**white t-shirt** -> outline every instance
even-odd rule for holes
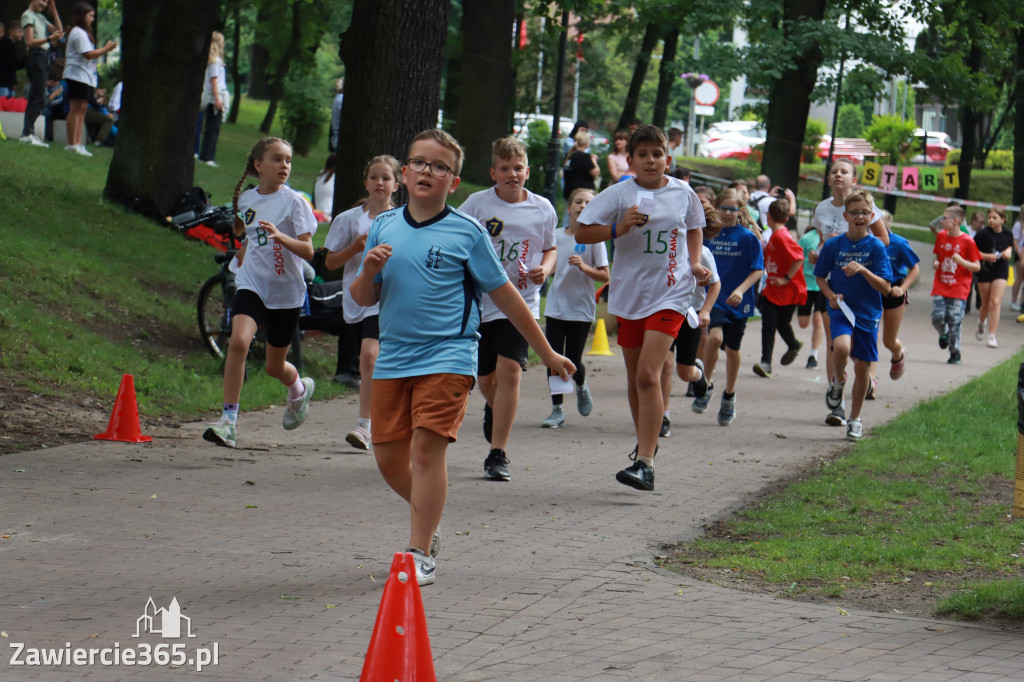
[[[121,106],[121,101],[123,89],[123,82],[118,82],[114,87],[108,100],[108,109],[114,113],[119,113]]]
[[[1018,219],[1015,223],[1012,228],[1012,234],[1014,239],[1014,243],[1020,248],[1023,244],[1022,245],[1022,240],[1024,240],[1024,227],[1022,227],[1022,221]]]
[[[315,208],[330,217],[333,210],[333,197],[335,181],[335,177],[333,173],[329,175],[322,173],[317,176],[314,185],[313,195]]]
[[[82,54],[94,49],[94,45],[87,32],[79,26],[75,26],[71,30],[66,46],[64,78],[96,87],[98,80],[95,60],[86,59]]]
[[[832,205],[832,197],[821,201],[816,207],[810,225],[819,229],[825,241],[840,234],[845,234],[850,227],[844,215],[845,207]],[[882,219],[882,214],[876,206],[872,210],[871,224]]]
[[[212,99],[213,90],[212,83],[213,78],[217,78],[217,90],[222,91],[227,90],[226,75],[225,67],[222,60],[219,59],[207,65],[204,79],[203,92]]]
[[[594,268],[606,267],[609,263],[605,243],[583,245],[577,244],[573,235],[566,234],[565,228],[558,228],[556,232],[557,264],[552,283],[546,299],[545,316],[566,321],[593,321],[596,310],[595,290],[594,281],[577,267],[568,263],[568,259],[575,255],[579,256],[584,264]]]
[[[272,223],[284,234],[294,237],[304,234],[315,234],[317,224],[307,201],[290,187],[284,186],[271,195],[261,195],[256,188],[245,191],[239,198],[238,207],[245,226],[247,242],[244,260],[236,278],[237,288],[250,290],[258,294],[268,309],[288,309],[303,306],[307,287],[303,276],[302,259],[268,237],[259,224],[260,220]]]
[[[767,226],[768,208],[777,198],[761,190],[757,190],[751,195],[750,200],[754,205],[759,214],[757,223],[763,228]]]
[[[490,235],[493,248],[511,282],[523,297],[535,318],[540,316],[540,285],[531,281],[527,275],[529,271],[540,264],[544,251],[555,247],[555,230],[558,220],[556,212],[548,200],[527,190],[525,201],[510,204],[497,195],[494,187],[472,194],[458,209],[478,220]],[[481,323],[506,318],[488,294],[483,294],[481,304]]]
[[[702,245],[701,256],[701,264],[711,272],[711,278],[709,285],[720,281],[716,263],[713,255],[707,246]],[[707,288],[703,286],[696,286],[690,301],[690,306],[698,313],[705,303],[707,296]]]
[[[324,245],[329,251],[336,252],[344,250],[360,237],[367,234],[372,223],[365,206],[357,206],[336,216],[331,225]],[[379,314],[379,306],[364,307],[355,302],[350,292],[350,288],[358,273],[362,263],[363,251],[360,251],[344,264],[343,281],[343,313],[345,321],[350,324],[360,322],[366,317]]]
[[[636,183],[635,178],[611,186],[600,193],[584,209],[578,220],[581,225],[610,225],[621,220],[628,208],[638,204],[638,192],[651,193],[652,210],[645,224],[636,226],[616,240],[615,261],[612,269],[608,311],[612,314],[627,319],[643,319],[661,310],[671,310],[686,313],[695,286],[688,255],[685,231],[704,228],[705,224],[704,212],[699,198],[687,184],[669,176],[667,185],[657,190],[647,190]]]

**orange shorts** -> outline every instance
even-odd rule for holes
[[[447,438],[451,442],[455,442],[458,430],[465,415],[470,391],[474,383],[474,377],[448,373],[436,374],[395,379],[372,379],[371,395],[372,442],[376,444],[411,438],[414,428],[425,428]]]
[[[637,348],[642,346],[645,331],[655,331],[663,333],[675,339],[685,319],[684,314],[671,310],[661,310],[643,319],[631,320],[618,317],[618,333],[617,338],[619,346],[625,348]]]

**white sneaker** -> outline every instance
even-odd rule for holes
[[[1021,312],[1022,309],[1021,304],[1015,302],[1011,302],[1009,306],[1010,310],[1016,312]]]
[[[306,377],[301,379],[305,387],[305,392],[301,397],[295,400],[288,400],[286,409],[282,419],[283,427],[287,430],[292,430],[297,428],[302,425],[308,415],[309,405],[312,396],[315,389],[315,384],[312,378]]]
[[[20,142],[28,144],[39,147],[47,148],[50,146],[41,140],[33,134],[22,136],[19,140]]]
[[[75,151],[80,155],[87,157],[93,157],[92,153],[88,151],[84,144],[78,144]]]
[[[222,419],[218,422],[210,425],[203,433],[203,439],[220,446],[232,448],[236,448],[236,428],[235,423],[227,419]]]
[[[987,320],[983,322],[979,322],[975,335],[977,340],[984,340],[987,332]]]
[[[852,441],[859,441],[863,435],[863,426],[861,420],[858,418],[848,420],[847,427],[846,439]]]
[[[215,161],[211,160],[207,161],[204,162],[207,166],[216,168],[218,165]]]
[[[346,438],[346,442],[356,448],[361,450],[368,451],[370,446],[371,439],[370,434],[364,427],[357,425],[352,431],[347,434]]]
[[[997,348],[998,346],[996,336],[993,334],[988,334],[987,339],[987,346],[990,348]]]
[[[408,548],[405,552],[413,555],[417,582],[421,586],[434,583],[436,566],[434,558],[427,554],[422,553],[421,551],[413,548]]]

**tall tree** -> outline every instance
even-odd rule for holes
[[[493,0],[487,3],[470,1],[463,3],[463,49],[458,79],[462,86],[459,92],[454,133],[466,150],[466,161],[462,174],[467,181],[479,184],[489,184],[490,146],[492,141],[507,134],[513,95],[513,82],[511,33],[515,15],[515,0]]]
[[[659,79],[652,120],[653,125],[664,128],[666,123],[669,98],[672,88],[678,80],[675,62],[680,33],[678,28],[673,27],[668,30],[665,37],[661,63],[659,69]]]
[[[347,208],[361,196],[363,165],[376,154],[390,154],[404,162],[411,138],[422,130],[436,126],[449,6],[449,0],[418,0],[412,12],[403,0],[355,0],[350,25],[342,36],[339,54],[346,67],[346,95],[339,128],[338,150],[348,161],[339,165],[335,177],[335,207]]]
[[[196,121],[212,30],[216,23],[216,4],[205,0],[127,0],[123,3],[122,44],[123,98],[118,140],[109,169],[104,195],[135,210],[158,216],[166,215],[177,198],[192,186],[194,169],[193,151]],[[160,78],[153,78],[153,69],[160,68]]]
[[[284,85],[292,62],[297,56],[302,45],[303,36],[302,32],[303,2],[300,0],[296,0],[290,3],[290,37],[268,83],[269,104],[263,120],[259,128],[260,132],[266,134],[270,133],[279,102],[284,92]]]
[[[1024,160],[1021,156],[1021,150],[1024,150],[1024,22],[1020,23],[1015,32],[1016,54],[1015,87],[1014,148],[1017,152],[1013,172],[1013,188],[1012,201],[1017,205],[1024,205]]]
[[[660,30],[657,24],[652,22],[647,24],[639,52],[636,59],[636,63],[622,112],[618,124],[618,129],[626,129],[630,120],[637,116],[640,93],[652,55],[660,36]]]

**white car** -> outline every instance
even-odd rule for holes
[[[712,124],[705,132],[698,146],[697,155],[706,158],[747,158],[755,145],[763,144],[766,140],[766,130],[763,124],[757,121],[733,121]]]

